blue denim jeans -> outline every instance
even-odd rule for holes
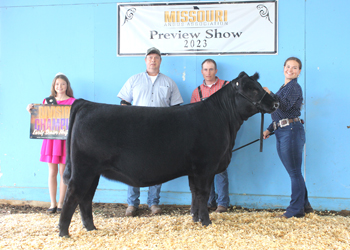
[[[229,189],[228,174],[226,169],[225,171],[216,175],[215,176],[212,185],[209,197],[208,203],[208,207],[215,207],[216,205],[220,206],[229,207],[230,202],[229,195]],[[217,197],[216,196],[215,191],[215,187],[216,185]]]
[[[279,128],[275,131],[277,151],[280,158],[291,179],[291,198],[290,205],[288,206],[284,215],[288,218],[293,216],[297,217],[301,217],[305,215],[304,208],[308,208],[312,206],[309,203],[307,191],[304,179],[301,172],[303,148],[305,143],[305,133],[303,125],[299,122],[295,122],[283,128]]]
[[[159,203],[160,198],[161,184],[160,185],[150,186],[149,188],[147,202],[148,206],[150,207],[153,205],[158,205]],[[137,208],[140,204],[140,198],[139,200],[140,194],[140,188],[138,187],[128,186],[128,196],[127,200],[128,206],[133,206]]]

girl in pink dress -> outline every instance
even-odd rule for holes
[[[48,183],[51,203],[50,207],[46,212],[51,213],[60,212],[62,208],[65,195],[67,187],[63,181],[63,173],[65,168],[66,156],[66,140],[58,140],[44,139],[42,144],[40,161],[48,163],[49,168],[49,172]],[[75,100],[71,86],[71,85],[67,77],[62,73],[58,73],[53,80],[51,88],[51,94],[50,96],[56,99],[57,104],[62,105],[72,105]],[[59,170],[60,176],[60,184],[59,199],[58,204],[56,200],[57,188],[57,176]],[[29,104],[27,107],[28,113],[34,108],[33,104]],[[44,99],[43,103],[45,104],[46,100]]]

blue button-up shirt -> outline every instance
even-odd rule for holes
[[[147,72],[143,72],[130,77],[119,92],[118,97],[136,106],[163,107],[167,107],[172,106],[183,103],[183,100],[176,84],[171,78],[161,73],[159,73],[156,79],[153,84]]]
[[[302,89],[295,78],[288,83],[284,87],[283,85],[275,95],[279,102],[280,106],[276,111],[271,114],[272,120],[277,123],[279,120],[287,118],[290,119],[299,117],[301,114],[301,108],[303,100]],[[271,132],[274,131],[272,122],[267,129]]]

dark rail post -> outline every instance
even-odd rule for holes
[[[260,152],[263,152],[263,134],[264,118],[264,114],[265,113],[261,112],[261,125],[260,140]]]

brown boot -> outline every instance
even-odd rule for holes
[[[158,205],[152,205],[151,208],[150,208],[153,215],[160,214],[161,214],[162,210],[161,209]]]
[[[128,206],[126,210],[125,216],[132,217],[134,217],[136,215],[137,209],[136,207],[132,206]]]
[[[215,211],[216,213],[220,213],[227,212],[227,208],[223,206],[218,206],[216,210]]]

